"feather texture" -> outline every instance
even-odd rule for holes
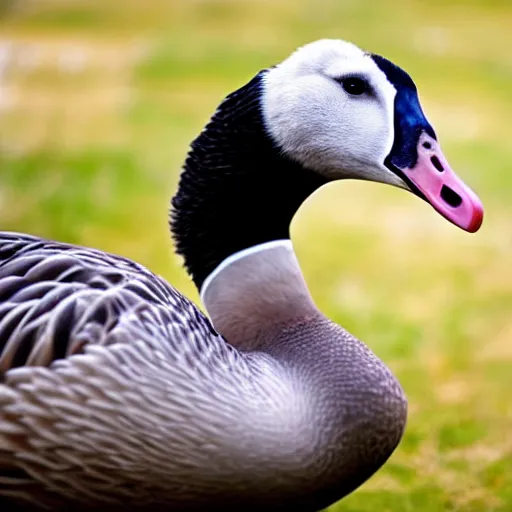
[[[275,351],[241,353],[222,338],[196,306],[149,270],[123,258],[101,252],[12,233],[0,233],[0,294],[0,341],[2,349],[2,382],[0,386],[0,504],[18,510],[127,510],[191,510],[236,511],[242,504],[245,510],[316,510],[354,489],[385,461],[401,437],[406,408],[402,391],[387,368],[360,341],[322,317],[276,334]],[[316,361],[309,370],[302,360]],[[344,396],[341,410],[333,405]]]
[[[169,326],[175,326],[174,336],[180,333],[195,342],[187,350],[197,349],[195,357],[200,356],[205,346],[219,338],[210,322],[195,305],[163,280],[139,265],[125,258],[86,248],[41,239],[22,234],[0,233],[0,378],[4,378],[9,369],[25,365],[48,366],[54,361],[83,351],[85,346],[92,344],[108,345],[127,341],[127,333],[137,329],[147,335],[159,335],[170,343],[179,341],[176,337],[169,338]],[[152,322],[146,319],[151,314],[155,317]],[[224,343],[217,343],[218,347],[225,347]]]
[[[238,403],[232,392],[250,386],[252,373],[241,356],[216,333],[209,321],[194,304],[145,268],[126,259],[102,252],[14,233],[0,233],[0,337],[1,359],[0,410],[0,496],[25,499],[53,509],[68,498],[78,506],[88,503],[122,505],[124,496],[157,506],[164,498],[145,494],[144,484],[161,489],[161,470],[170,474],[186,472],[185,463],[193,468],[206,462],[191,458],[192,445],[201,446],[209,438],[213,445],[218,434],[213,408],[225,407],[218,420],[229,420],[230,409]],[[176,461],[168,465],[161,444],[164,440]],[[108,467],[117,469],[116,476],[109,475]],[[138,491],[121,489],[130,483]],[[155,473],[146,472],[152,464]],[[175,491],[176,482],[167,485]],[[145,470],[144,479],[137,472]]]

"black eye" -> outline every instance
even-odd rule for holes
[[[364,79],[356,77],[348,77],[344,79],[343,78],[341,83],[343,87],[346,92],[352,95],[361,95],[367,91],[369,87],[367,83]]]

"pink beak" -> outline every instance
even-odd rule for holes
[[[472,233],[479,229],[483,220],[483,205],[477,196],[453,171],[446,160],[437,141],[424,132],[419,139],[417,149],[418,159],[414,167],[400,169],[403,173],[417,188],[425,197],[435,210],[452,223],[465,230]]]

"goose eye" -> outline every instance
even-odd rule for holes
[[[344,89],[348,94],[355,95],[361,95],[368,90],[368,84],[364,79],[356,77],[349,77],[342,80],[342,85]]]

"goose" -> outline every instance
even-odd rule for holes
[[[457,177],[443,155],[433,127],[424,115],[414,82],[404,70],[382,56],[368,52],[345,40],[321,39],[300,46],[279,64],[263,70],[225,99],[190,146],[170,208],[170,224],[176,251],[199,292],[204,311],[157,275],[131,260],[101,251],[14,232],[0,233],[0,506],[1,510],[246,511],[316,511],[336,502],[362,485],[387,461],[402,439],[407,419],[407,398],[398,380],[369,347],[320,312],[308,290],[290,238],[289,225],[301,204],[318,189],[339,178],[379,182],[404,189],[423,199],[450,222],[468,232],[477,232],[483,220],[483,206],[474,192]]]

